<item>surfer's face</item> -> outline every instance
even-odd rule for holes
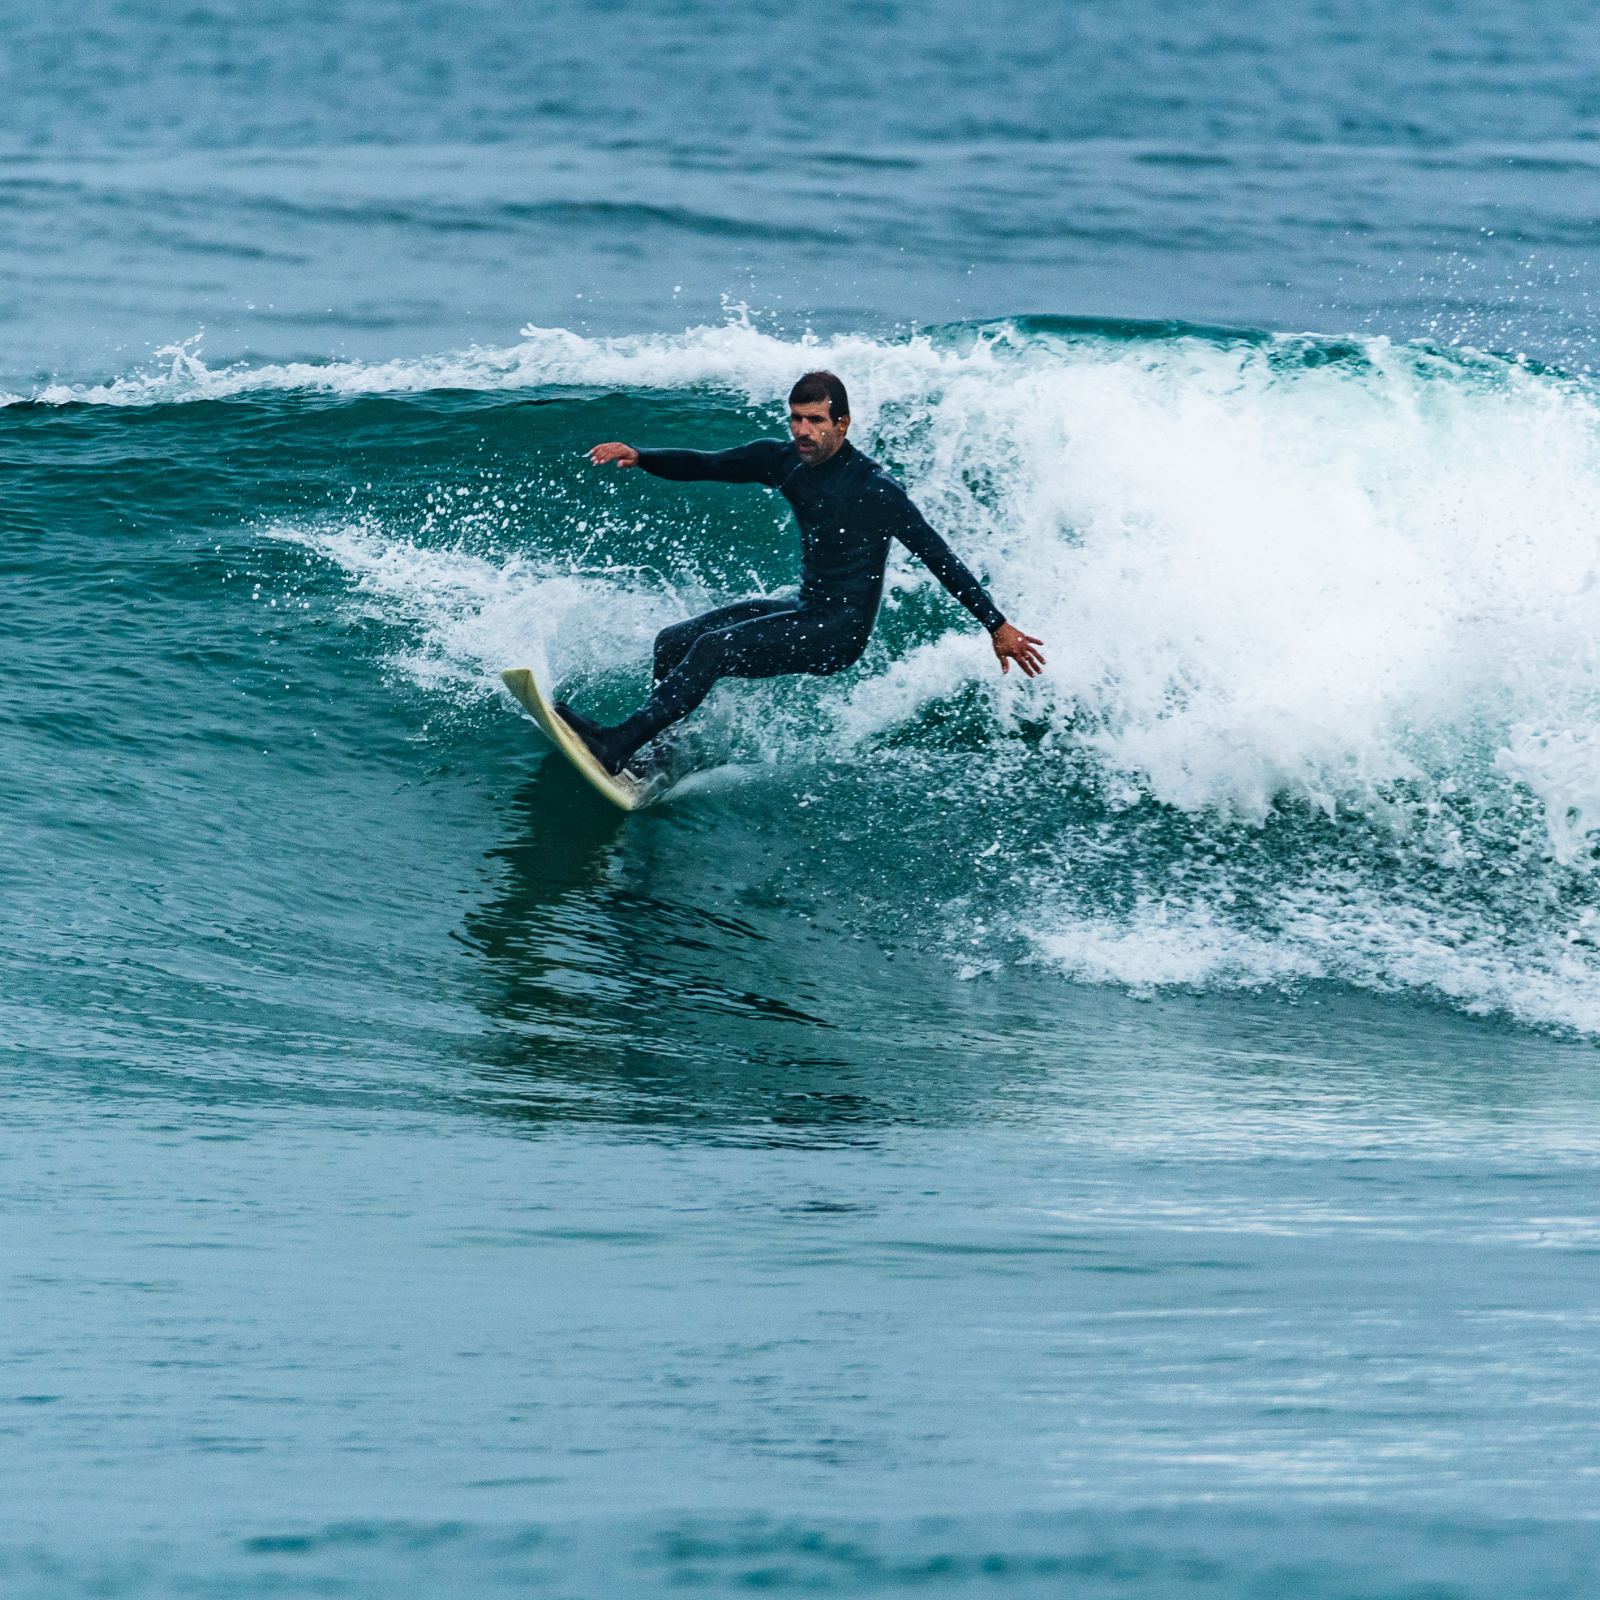
[[[817,465],[830,459],[842,445],[849,426],[850,417],[844,416],[835,421],[831,419],[829,402],[820,401],[790,406],[789,421],[792,437],[803,462],[808,465]]]

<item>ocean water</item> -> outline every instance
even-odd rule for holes
[[[1593,384],[1600,21],[1586,5],[860,5],[828,17],[749,3],[87,3],[9,20],[0,76],[0,397],[6,684],[0,739],[5,1137],[0,1143],[0,1580],[7,1596],[649,1596],[682,1591],[1187,1600],[1536,1600],[1600,1593],[1600,857],[1600,397]],[[689,778],[648,811],[602,812],[498,685],[501,667],[529,664],[603,719],[642,694],[654,631],[701,608],[793,582],[796,541],[781,499],[588,467],[598,439],[715,447],[781,431],[789,383],[823,363],[850,383],[856,441],[891,467],[1051,662],[1036,682],[998,676],[981,635],[917,565],[898,562],[869,654],[837,678],[722,685],[688,727]]]

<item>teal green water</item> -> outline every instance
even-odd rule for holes
[[[1583,7],[1266,7],[861,8],[836,18],[625,1],[515,13],[492,0],[128,7],[17,20],[0,78],[0,463],[6,696],[1,704],[0,1581],[9,1597],[631,1595],[683,1592],[1084,1596],[1084,1600],[1574,1600],[1596,1592],[1600,706],[1600,419],[1589,374],[1595,21]],[[655,630],[702,608],[794,582],[796,537],[776,497],[590,469],[594,441],[718,446],[781,430],[788,385],[818,362],[847,377],[857,441],[889,466],[1051,662],[1037,682],[1001,677],[965,615],[912,564],[897,563],[871,650],[838,678],[722,685],[687,727],[683,781],[631,816],[600,808],[499,686],[501,668],[528,665],[584,710],[620,716],[644,691]]]
[[[9,1334],[8,1581],[25,1593],[630,1591],[686,1582],[1102,1593],[1580,1594],[1592,1580],[1593,1050],[1587,1039],[1587,880],[1555,859],[1545,816],[1496,768],[1484,716],[1395,736],[1412,776],[1347,780],[1332,815],[1288,793],[1259,821],[1244,814],[1261,754],[1226,746],[1231,805],[1142,798],[1091,697],[976,679],[960,614],[906,573],[863,670],[834,681],[724,688],[695,725],[692,776],[658,806],[627,817],[598,806],[494,683],[501,664],[536,662],[584,703],[620,710],[638,690],[657,619],[784,575],[792,556],[777,502],[594,474],[580,446],[602,436],[737,438],[772,424],[769,406],[708,388],[343,394],[192,378],[168,399],[13,407],[0,416],[12,489],[6,754]],[[979,381],[997,426],[1011,386],[1100,384],[1131,405],[1153,362],[1253,367],[1260,345],[1070,336],[997,375],[981,340],[955,358],[884,346],[884,361],[979,361],[927,397],[937,407]],[[1471,428],[1476,406],[1562,406],[1586,428],[1586,397],[1463,373],[1437,427]],[[911,462],[933,431],[891,398],[878,411],[880,448]],[[1288,364],[1347,405],[1380,379],[1340,358]],[[1046,615],[1061,673],[1106,672],[1113,636],[1084,642]],[[1123,679],[1123,752],[1161,734]],[[1301,378],[1267,375],[1258,402],[1293,407]],[[1101,584],[1091,533],[1061,557]],[[1192,780],[1214,738],[1194,719],[1184,769]],[[966,539],[984,556],[981,494]]]

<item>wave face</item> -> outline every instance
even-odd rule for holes
[[[1596,691],[1600,418],[1586,383],[1478,352],[1188,328],[1037,319],[949,327],[909,339],[785,342],[738,323],[669,337],[601,341],[530,326],[519,345],[412,362],[214,370],[180,350],[157,372],[39,397],[85,419],[211,402],[218,426],[246,429],[268,404],[296,430],[364,404],[453,391],[442,429],[491,441],[472,477],[375,481],[339,505],[257,518],[261,544],[303,549],[354,606],[393,631],[385,659],[454,717],[495,694],[499,667],[529,658],[600,715],[621,714],[643,692],[650,637],[670,619],[793,579],[795,543],[780,502],[757,491],[674,486],[586,467],[580,448],[602,437],[716,447],[781,428],[781,400],[798,369],[828,364],[850,383],[856,441],[894,470],[1021,627],[1046,639],[1049,671],[1034,684],[999,676],[983,638],[917,564],[899,561],[872,649],[856,670],[828,680],[721,686],[693,725],[705,771],[680,799],[832,841],[814,888],[858,929],[941,947],[965,979],[1020,961],[1139,991],[1335,981],[1586,1034],[1600,1029],[1595,829],[1600,828],[1600,705]]]

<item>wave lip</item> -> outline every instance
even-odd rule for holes
[[[960,378],[1017,379],[1027,368],[1107,364],[1137,353],[1166,365],[1192,349],[1260,358],[1264,371],[1333,365],[1365,370],[1382,383],[1411,368],[1439,367],[1502,382],[1514,373],[1574,382],[1521,357],[1500,357],[1464,347],[1396,346],[1383,337],[1287,335],[1252,328],[1137,319],[1038,314],[940,325],[888,339],[860,333],[785,338],[754,326],[747,307],[734,304],[725,322],[672,333],[593,338],[562,327],[524,326],[515,346],[475,345],[426,357],[366,361],[206,364],[203,332],[156,349],[152,365],[99,383],[49,383],[30,395],[0,394],[0,404],[144,406],[287,392],[360,396],[455,390],[494,392],[551,387],[642,390],[707,389],[758,404],[781,401],[797,369],[824,363],[849,372],[857,413],[870,419],[880,403],[937,389]]]

